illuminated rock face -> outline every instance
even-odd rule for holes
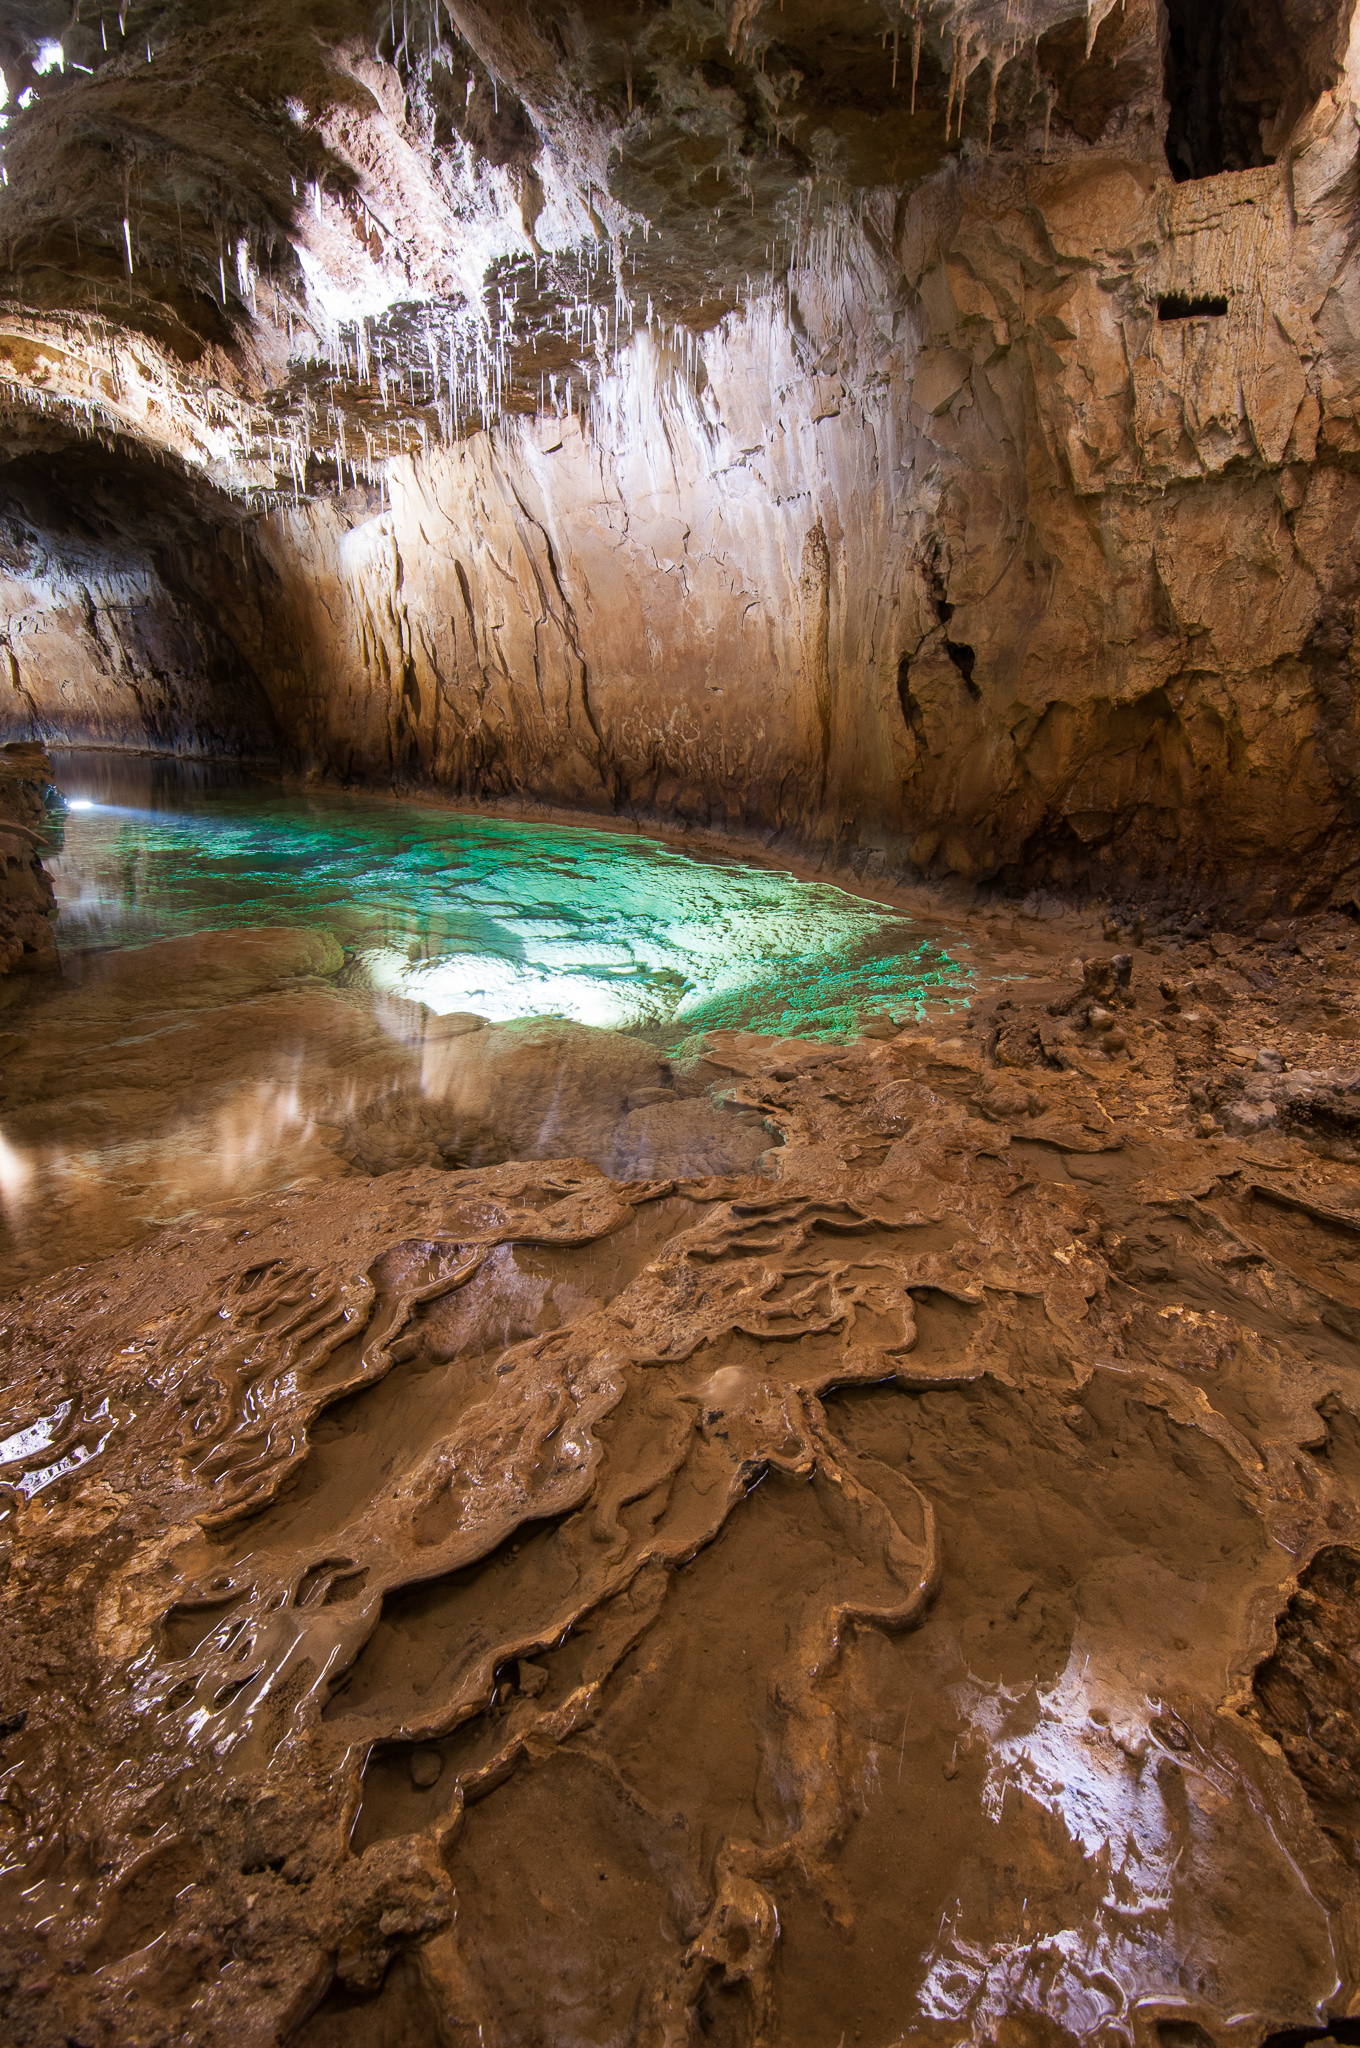
[[[1249,910],[1348,893],[1359,848],[1352,669],[1357,389],[1350,255],[1355,96],[1348,7],[1251,7],[1228,42],[1189,0],[1075,12],[1062,0],[943,13],[733,5],[718,12],[453,7],[451,16],[230,10],[182,27],[75,25],[34,1],[1,54],[16,104],[6,143],[14,298],[0,310],[0,381],[7,396],[9,730],[202,752],[271,752],[313,772],[769,831],[874,867],[1025,885],[1213,888]]]

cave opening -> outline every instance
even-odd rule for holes
[[[1227,296],[1207,294],[1191,295],[1177,292],[1160,296],[1157,302],[1157,317],[1160,323],[1208,317],[1215,318],[1227,316],[1228,308]]]
[[[1232,9],[1215,0],[1164,0],[1163,83],[1168,112],[1164,152],[1173,176],[1179,183],[1273,164],[1292,124],[1327,87],[1339,69],[1350,12],[1349,0],[1248,0]]]
[[[166,463],[128,436],[108,447],[50,434],[16,437],[0,467],[0,568],[5,576],[6,636],[12,694],[4,725],[14,738],[60,745],[110,747],[204,760],[278,762],[281,735],[259,676],[246,619],[259,605],[258,566],[239,507],[230,497]]]

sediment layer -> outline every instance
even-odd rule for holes
[[[717,1034],[705,1053],[709,1085],[770,1127],[759,1172],[617,1180],[570,1159],[449,1172],[418,1166],[233,1202],[27,1289],[7,1317],[5,1748],[9,1789],[7,2026],[16,2042],[541,2042],[1010,2038],[1246,2039],[1344,2014],[1360,1989],[1350,1768],[1357,1709],[1347,1658],[1360,1573],[1354,1063],[1306,1000],[1352,971],[1341,922],[1268,940],[1095,950],[1072,973],[1010,975],[963,1033],[889,1027],[845,1047]]]

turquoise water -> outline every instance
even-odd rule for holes
[[[836,1038],[853,1033],[868,1013],[910,1018],[925,999],[965,999],[966,971],[900,912],[778,870],[721,858],[698,858],[651,839],[584,828],[522,823],[342,793],[286,791],[267,783],[178,764],[58,755],[57,772],[68,801],[62,851],[47,862],[59,900],[58,940],[64,952],[136,945],[189,932],[268,925],[328,927],[353,957],[349,977],[443,1013],[472,1010],[494,1021],[549,1014],[595,1025],[644,1031],[672,1046],[716,1026]]]

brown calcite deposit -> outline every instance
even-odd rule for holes
[[[1347,2013],[1360,1996],[1354,1801],[1360,1466],[1356,1466],[1356,1068],[1275,994],[1243,993],[1225,1024],[1287,1045],[1226,1051],[1193,985],[1265,975],[1248,948],[1212,965],[1103,950],[1076,975],[1006,980],[960,1037],[912,1030],[833,1048],[720,1033],[707,1046],[708,1081],[779,1137],[751,1172],[618,1180],[580,1159],[446,1171],[421,1165],[200,1207],[189,1223],[31,1284],[6,1316],[4,1662],[6,2029],[14,2042],[833,2042],[837,2040],[1252,2040]],[[1277,1122],[1251,1123],[1254,1074],[1276,1082]],[[1288,943],[1275,981],[1312,966]]]
[[[1342,0],[124,0],[6,0],[0,32],[0,2038],[11,2048],[1260,2048],[1360,2040],[1360,744],[1354,655],[1360,502],[1359,40]],[[866,1011],[846,1042],[713,1029],[665,1052],[658,1029],[434,1013],[384,987],[350,901],[304,925],[269,900],[270,846],[231,869],[217,931],[146,917],[133,943],[77,944],[53,917],[51,746],[260,768],[286,803],[321,782],[767,853],[874,894],[968,962],[933,1008]],[[91,860],[90,887],[135,890],[140,824],[109,773],[126,858]]]
[[[12,1070],[53,1135],[82,1112],[103,1127],[104,1206],[23,1232],[28,1283],[4,1316],[6,1439],[0,1447],[6,2037],[18,2043],[582,2043],[922,2041],[1290,2042],[1360,2010],[1355,1794],[1360,1568],[1357,941],[1345,921],[1162,941],[979,920],[977,998],[963,1026],[874,1027],[848,1046],[715,1032],[695,1064],[667,1076],[610,1034],[434,1019],[386,1052],[322,941],[305,932],[219,934],[118,956],[57,1007],[36,985],[21,1019],[84,1037],[79,1079],[57,1038],[45,1084]],[[316,1100],[383,1101],[384,1163],[298,1126],[233,1185],[209,1119],[253,1075],[238,1048],[296,1045],[300,1003],[313,1005],[304,1071]],[[628,1085],[702,1115],[706,1156],[663,1123],[641,1173],[561,1154],[528,1164],[422,1164],[436,1128],[467,1146],[521,1145],[548,1095],[582,1105],[562,1140],[615,1151]],[[119,1064],[173,1020],[190,1027],[152,1113],[147,1081]],[[218,1161],[218,1186],[193,1185],[191,1158]],[[131,1156],[138,1113],[157,1142]]]

